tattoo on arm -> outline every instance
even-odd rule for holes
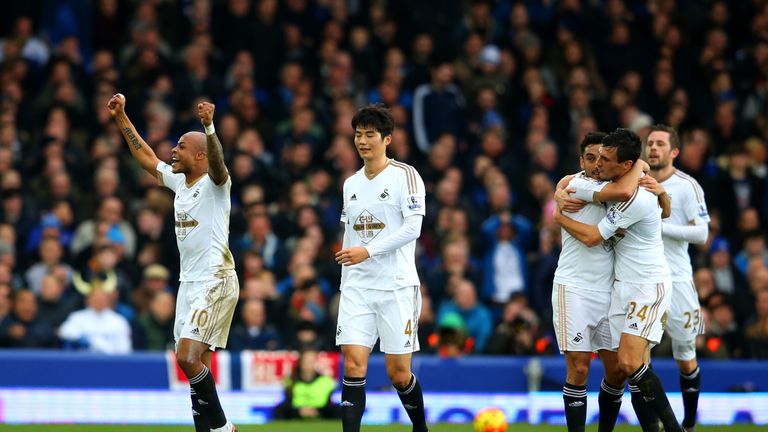
[[[136,136],[130,128],[126,127],[124,130],[125,135],[130,144],[132,145],[135,150],[140,150],[142,146],[142,144],[141,144]]]
[[[209,171],[209,175],[217,185],[221,185],[226,180],[228,173],[226,166],[224,162],[222,146],[216,134],[207,135],[207,154]]]

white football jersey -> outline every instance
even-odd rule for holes
[[[617,202],[611,203],[605,217],[598,223],[598,228],[603,238],[612,242],[615,255],[615,266],[614,271],[616,280],[623,282],[647,284],[668,281],[671,273],[664,253],[664,245],[662,239],[662,227],[661,210],[656,196],[642,187],[638,187],[631,199],[625,202]]]
[[[180,257],[180,281],[206,281],[232,274],[234,270],[234,260],[228,245],[229,225],[231,204],[230,199],[231,177],[218,187],[208,175],[204,175],[194,184],[188,187],[185,182],[185,175],[172,172],[171,166],[161,161],[157,167],[161,183],[175,192],[174,207],[175,230]]]
[[[671,216],[664,221],[677,225],[688,226],[692,220],[695,225],[706,225],[710,220],[702,188],[695,179],[677,169],[673,175],[661,183],[671,198]],[[672,281],[688,281],[692,279],[692,268],[688,248],[688,242],[663,236],[665,253],[672,272]]]
[[[389,165],[373,179],[369,180],[361,169],[346,180],[343,187],[343,205],[341,221],[345,226],[343,248],[371,245],[388,236],[402,226],[406,217],[414,215],[425,216],[425,186],[418,172],[411,166],[391,159]],[[341,289],[353,287],[386,290],[391,290],[420,284],[415,263],[415,254],[416,240],[394,251],[375,255],[356,265],[342,267]]]
[[[555,283],[567,286],[587,289],[595,291],[610,292],[613,286],[614,276],[614,253],[608,243],[590,248],[570,235],[566,230],[561,228],[562,242],[562,248],[554,278]],[[606,216],[606,210],[603,204],[589,203],[576,213],[567,213],[567,216],[579,222],[590,225],[596,225]],[[584,191],[591,196],[602,189],[609,182],[590,178],[582,171],[571,180],[568,187]]]

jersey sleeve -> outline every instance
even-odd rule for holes
[[[425,216],[425,186],[423,180],[415,169],[411,168],[404,171],[405,177],[402,181],[401,192],[402,190],[401,211],[404,218],[414,215]]]
[[[568,187],[576,190],[571,195],[572,198],[578,199],[589,202],[594,202],[594,193],[602,190],[608,183],[608,181],[598,181],[580,176],[576,176],[569,182]]]
[[[222,199],[229,200],[230,196],[232,183],[232,179],[231,175],[227,175],[227,180],[220,185],[218,185],[209,177],[210,186],[214,194],[217,198]]]
[[[173,173],[171,166],[164,162],[160,160],[156,168],[158,174],[158,178],[161,184],[166,187],[170,189],[175,193],[184,181],[185,176],[182,174]]]
[[[700,225],[707,224],[710,220],[706,203],[704,197],[703,191],[699,185],[695,183],[692,183],[690,188],[687,189],[684,205],[683,206],[687,221],[694,221],[694,225]]]
[[[345,181],[343,185],[342,198],[342,206],[340,218],[340,222],[343,224],[347,224],[348,222],[347,211],[347,199],[346,195],[347,189],[347,181]]]
[[[634,199],[627,202],[617,203],[609,208],[606,215],[598,224],[598,229],[603,239],[608,239],[614,235],[618,229],[626,229],[641,219],[645,215],[646,211],[639,203],[633,204]]]

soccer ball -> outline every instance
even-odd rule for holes
[[[496,408],[487,408],[482,410],[475,416],[474,423],[474,432],[507,432],[507,423],[504,412],[500,409]]]

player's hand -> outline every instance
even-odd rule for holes
[[[575,176],[576,175],[566,175],[559,181],[556,187],[556,189],[566,189],[567,186]]]
[[[640,159],[636,162],[640,164],[642,168],[642,172],[646,174],[650,172],[650,167],[648,163],[644,160]]]
[[[553,207],[552,214],[553,219],[556,223],[560,224],[560,218],[562,218],[562,214],[559,205],[557,205]]]
[[[354,265],[360,263],[364,261],[370,257],[368,252],[366,248],[362,247],[353,247],[344,249],[336,253],[335,258],[337,263],[345,266],[349,266]]]
[[[564,212],[576,212],[582,209],[586,205],[585,201],[570,197],[570,194],[576,191],[572,188],[567,189],[559,189],[555,191],[554,198],[557,202],[557,206]]]
[[[658,196],[666,192],[664,188],[656,179],[649,175],[646,175],[639,179],[638,185],[643,188],[657,196]]]
[[[110,114],[115,117],[124,113],[126,103],[126,99],[124,95],[120,93],[116,93],[108,102],[107,107]]]
[[[208,126],[212,124],[215,107],[215,105],[209,102],[202,102],[198,104],[198,114],[200,119],[203,126]]]

